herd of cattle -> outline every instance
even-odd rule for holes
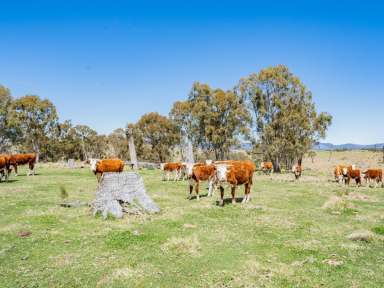
[[[212,196],[213,192],[216,188],[220,188],[220,204],[223,205],[224,191],[224,187],[227,186],[231,187],[232,203],[236,202],[235,192],[237,186],[244,185],[245,195],[243,202],[250,202],[250,193],[253,182],[253,175],[256,170],[262,171],[266,174],[270,174],[274,171],[272,162],[262,162],[258,170],[255,164],[249,160],[236,160],[214,161],[208,160],[203,163],[186,163],[180,162],[160,164],[160,168],[163,172],[163,180],[188,180],[189,184],[189,198],[191,198],[194,189],[198,200],[200,182],[204,181],[208,181],[208,196]],[[380,183],[383,187],[383,170],[379,168],[372,169],[368,169],[363,172],[354,165],[337,165],[334,170],[335,181],[349,186],[351,179],[355,181],[357,186],[362,186],[362,179],[370,185],[373,181],[376,188]],[[28,154],[16,154],[8,155],[0,154],[0,183],[4,177],[7,180],[13,168],[17,177],[17,166],[28,164],[29,168],[27,175],[35,174],[36,154],[30,153]],[[119,159],[90,159],[85,162],[89,165],[99,182],[104,172],[122,172],[124,169],[124,161]],[[297,161],[299,162],[291,168],[296,180],[300,178],[303,170],[301,161]]]

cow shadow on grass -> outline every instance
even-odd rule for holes
[[[197,199],[197,195],[193,195],[190,197],[187,196],[187,199],[190,200],[196,200]],[[202,198],[208,197],[208,193],[206,194],[199,194],[199,197]]]
[[[13,183],[19,181],[15,179],[10,179],[8,180],[2,180],[0,183],[6,183],[4,184],[9,183]]]
[[[224,205],[231,204],[232,204],[232,198],[224,198]],[[243,197],[237,197],[235,198],[236,202],[237,203],[241,203],[243,201]],[[216,202],[217,207],[218,206],[220,205],[220,201],[218,199]]]

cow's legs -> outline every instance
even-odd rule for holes
[[[235,192],[236,186],[232,186],[231,189],[232,203],[232,204],[236,204]]]
[[[199,196],[199,181],[196,181],[195,189],[196,195],[196,199],[199,200],[200,199]]]
[[[219,204],[220,206],[224,206],[224,189],[221,185],[220,188],[220,199]]]
[[[18,176],[18,171],[17,164],[15,164],[14,166],[13,164],[15,172],[15,176]]]
[[[188,199],[191,199],[194,186],[195,183],[194,182],[191,178],[189,181],[189,192]]]
[[[211,180],[209,180],[208,185],[208,197],[211,197],[213,192],[213,181]]]

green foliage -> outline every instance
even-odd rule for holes
[[[373,232],[380,235],[384,235],[384,225],[380,226],[377,226],[372,229]]]
[[[321,138],[325,137],[326,131],[331,123],[332,117],[326,113],[317,113],[312,97],[312,93],[307,89],[297,76],[291,73],[287,67],[282,65],[261,70],[258,74],[252,74],[245,78],[241,79],[235,90],[240,97],[249,104],[250,108],[253,112],[254,126],[256,129],[258,140],[265,154],[265,159],[274,161],[274,168],[279,171],[282,163],[290,167],[296,159],[301,159],[306,152]]]
[[[136,124],[130,124],[129,127],[133,128],[136,150],[139,158],[145,160],[165,162],[166,160],[170,160],[171,150],[174,146],[180,143],[180,135],[177,126],[170,119],[155,112],[149,113],[142,116]]]
[[[17,130],[21,135],[19,142],[26,150],[35,151],[39,156],[42,146],[47,143],[49,138],[57,127],[58,119],[55,106],[48,100],[43,100],[34,95],[29,95],[17,99],[11,103],[9,120],[10,126]]]
[[[202,149],[207,154],[214,152],[216,159],[224,159],[228,154],[230,147],[238,143],[239,136],[248,136],[248,125],[250,121],[250,114],[241,100],[231,91],[226,92],[220,89],[213,90],[206,84],[202,84],[195,82],[186,101],[179,101],[174,104],[170,115],[182,132],[191,140],[195,147]]]
[[[9,146],[11,141],[15,138],[16,134],[15,135],[15,130],[10,128],[8,124],[9,124],[9,114],[10,106],[13,100],[9,89],[5,87],[0,85],[0,153],[5,151]]]

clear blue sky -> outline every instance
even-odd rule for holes
[[[35,94],[52,100],[58,109],[61,120],[70,119],[76,124],[87,124],[101,133],[108,133],[138,119],[144,113],[154,111],[167,115],[175,100],[185,99],[194,81],[206,82],[215,87],[230,89],[243,77],[266,66],[284,64],[297,74],[313,93],[319,111],[327,111],[335,117],[326,141],[337,143],[375,143],[384,141],[384,4],[380,1],[158,1],[41,1],[1,1],[0,26],[0,83],[10,88],[16,97],[28,94]]]

